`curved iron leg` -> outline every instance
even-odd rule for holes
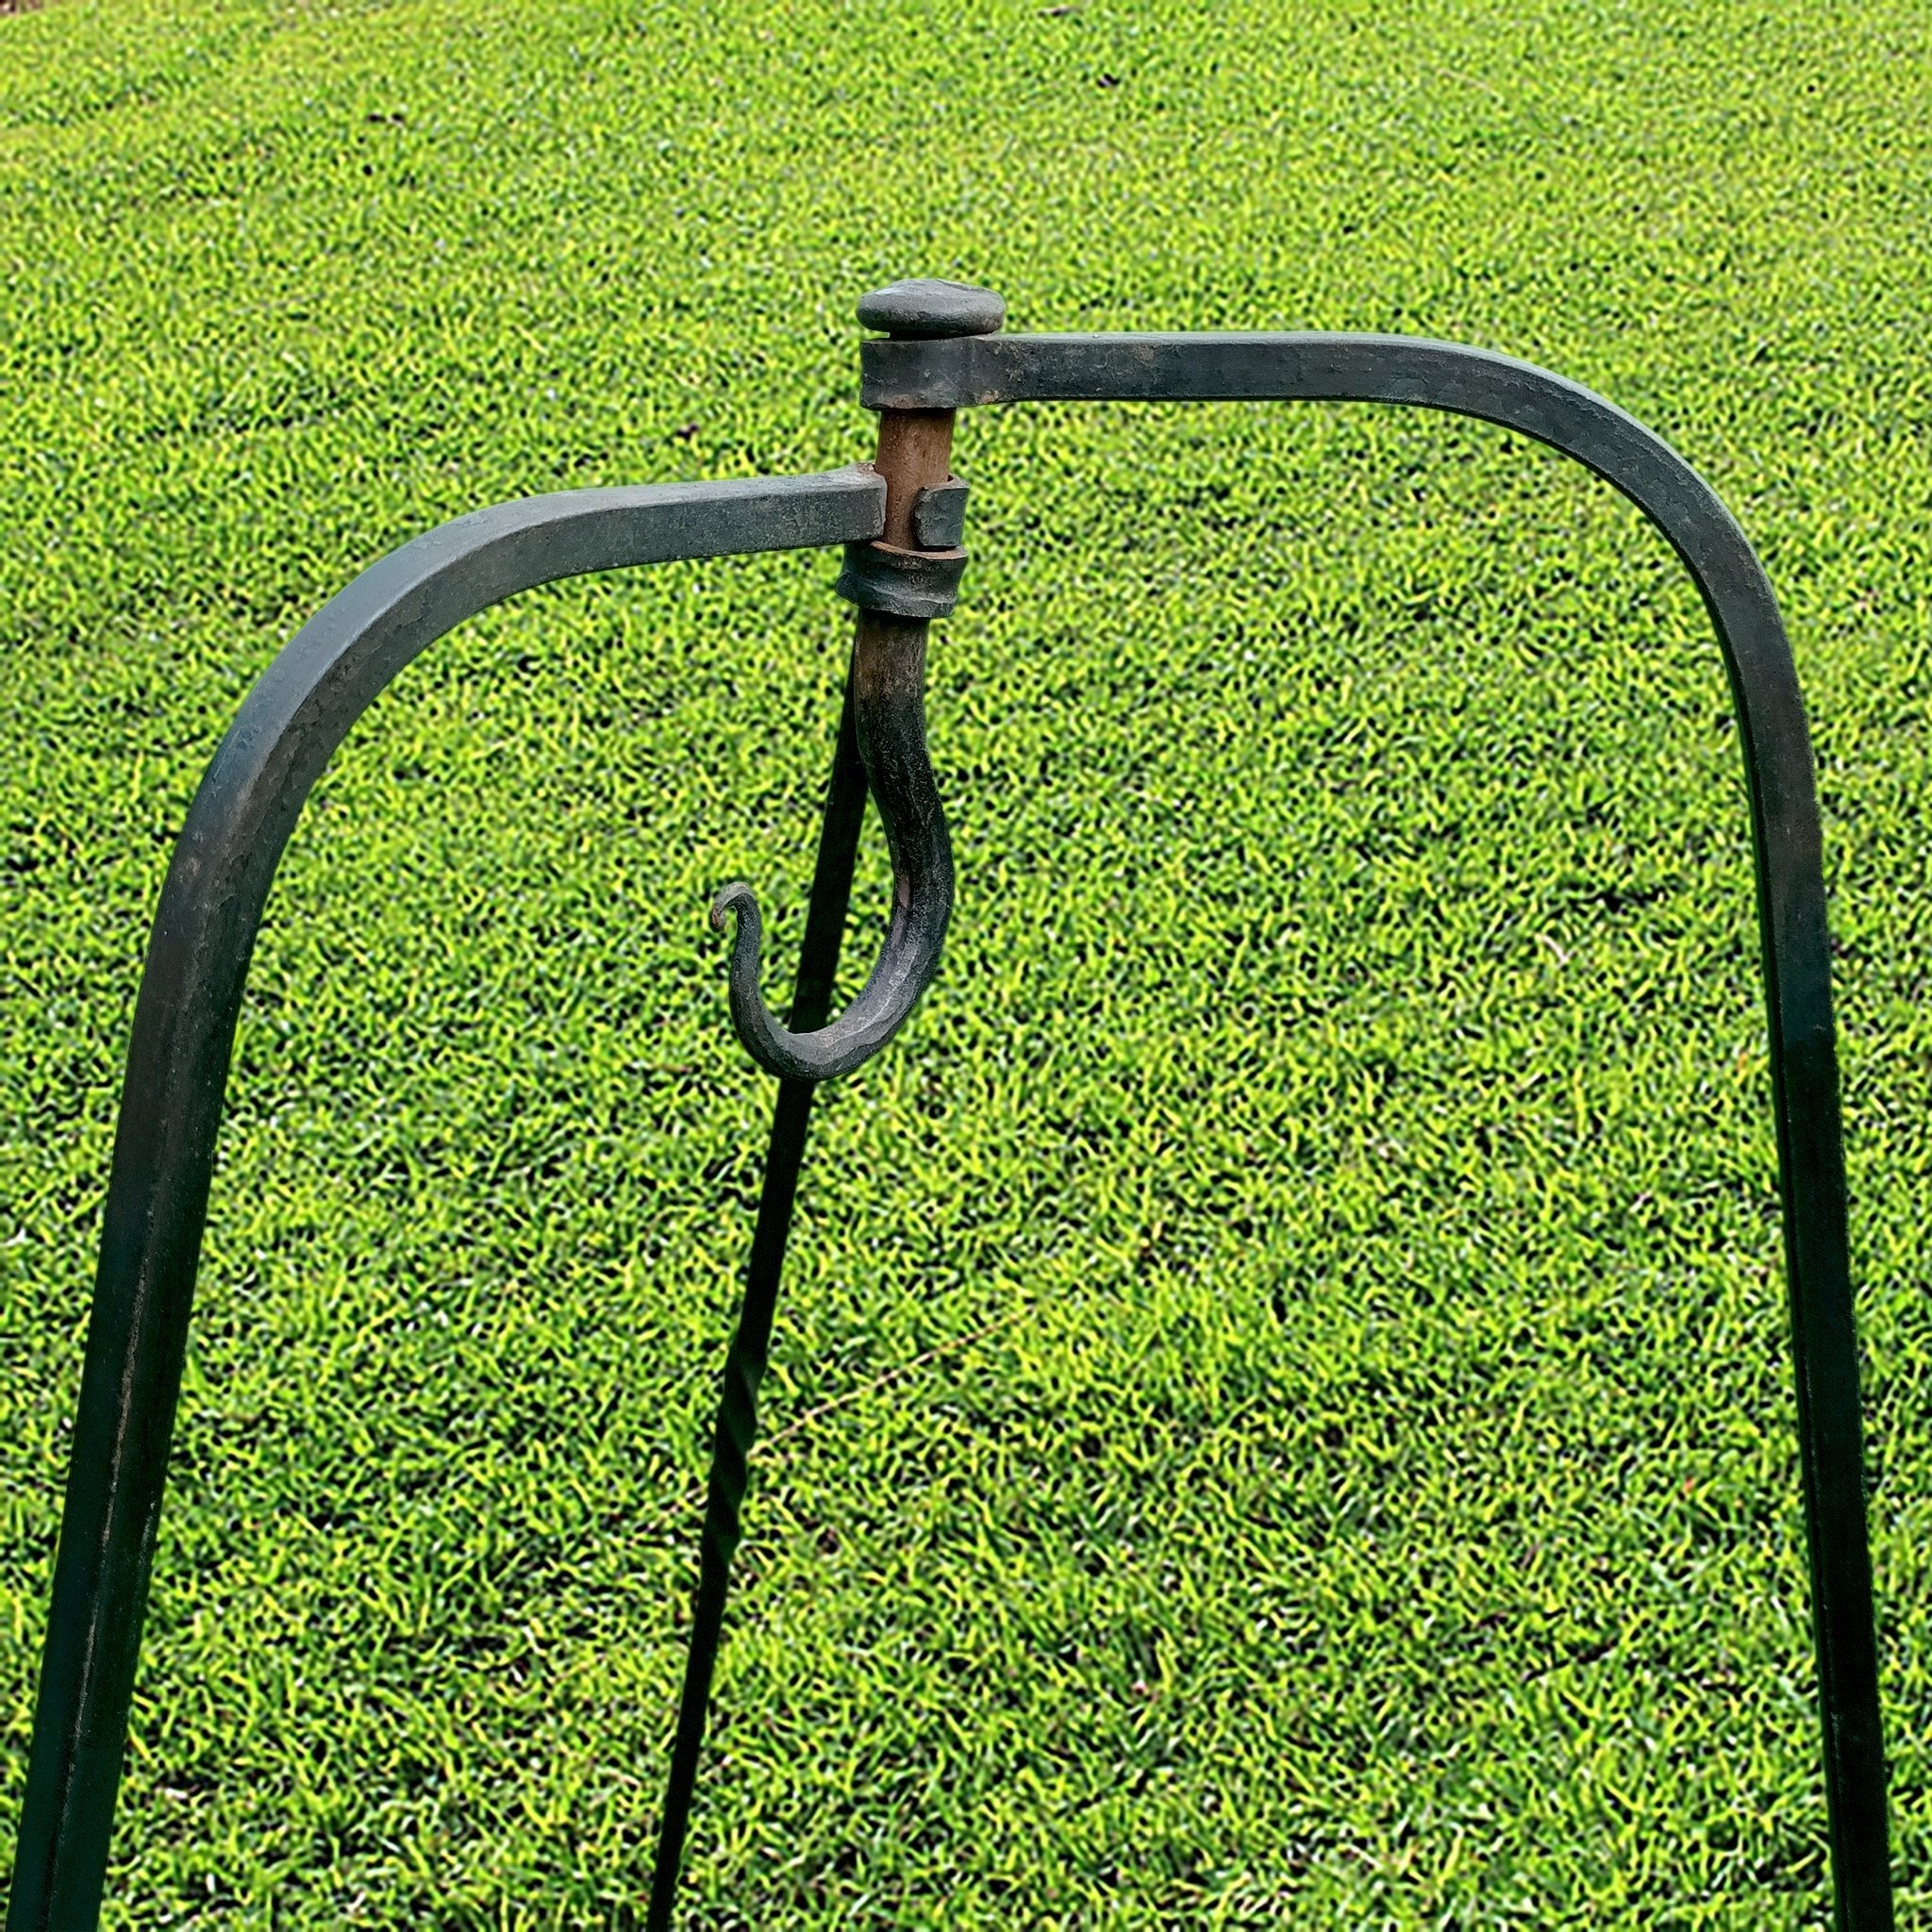
[[[655,561],[873,540],[883,528],[885,483],[856,470],[817,476],[579,491],[499,506],[430,532],[370,568],[305,625],[258,683],[214,757],[175,846],[143,974],[119,1118],[8,1918],[11,1932],[85,1932],[98,1916],[228,1060],[256,930],[282,851],[314,781],[349,728],[402,666],[454,625],[496,601],[546,580]]]
[[[748,1457],[757,1431],[757,1395],[763,1374],[816,1084],[815,1080],[786,1078],[779,1083],[743,1300],[724,1369],[702,1538],[700,1577],[646,1923],[649,1932],[668,1932],[700,1756],[710,1687],[721,1638],[730,1564],[739,1542]],[[829,1012],[867,793],[866,773],[858,743],[851,680],[848,676],[789,1025],[803,1035],[824,1026]]]
[[[1837,1924],[1840,1932],[1889,1932],[1893,1923],[1876,1650],[1861,1451],[1861,1424],[1822,848],[1810,742],[1792,658],[1770,581],[1740,528],[1710,487],[1657,434],[1590,391],[1533,365],[1468,346],[1407,338],[1328,333],[986,335],[866,342],[862,349],[865,404],[883,410],[934,409],[1024,400],[1347,400],[1422,407],[1488,420],[1535,439],[1583,463],[1634,502],[1672,543],[1703,595],[1730,676],[1750,800],[1784,1220],[1786,1257]]]

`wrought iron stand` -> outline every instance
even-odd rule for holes
[[[305,626],[263,676],[216,753],[173,854],[140,992],[115,1146],[8,1921],[11,1932],[86,1932],[98,1915],[227,1065],[254,937],[281,852],[311,786],[355,721],[402,666],[458,623],[502,598],[551,579],[655,561],[844,543],[841,592],[858,607],[852,658],[789,1029],[773,1021],[761,995],[759,911],[747,885],[726,886],[710,916],[737,924],[730,956],[730,1009],[741,1041],[779,1086],[744,1300],[726,1366],[706,1513],[697,1606],[647,1924],[669,1926],[778,1285],[816,1083],[854,1070],[892,1038],[935,971],[952,904],[953,861],[924,742],[924,676],[927,622],[952,608],[961,573],[965,489],[949,469],[956,410],[1026,400],[1347,400],[1420,406],[1495,422],[1574,457],[1631,499],[1668,538],[1701,591],[1723,651],[1743,746],[1756,852],[1837,1920],[1840,1932],[1889,1932],[1892,1912],[1820,828],[1809,743],[1791,658],[1768,579],[1738,525],[1706,483],[1657,436],[1591,392],[1539,368],[1474,348],[1405,338],[1332,334],[1005,335],[999,297],[954,283],[915,280],[863,298],[862,402],[880,415],[874,461],[811,477],[575,491],[505,504],[433,530],[371,567]],[[829,1021],[830,998],[867,792],[876,802],[891,852],[895,893],[885,949],[853,1005]]]

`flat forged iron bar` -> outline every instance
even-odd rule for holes
[[[954,284],[911,281],[864,298],[859,320],[889,334],[862,347],[863,402],[881,414],[875,464],[818,478],[542,498],[463,519],[383,560],[324,610],[271,669],[216,757],[172,863],[142,986],[117,1141],[8,1923],[11,1932],[92,1925],[97,1911],[223,1087],[248,952],[275,862],[309,785],[355,717],[408,658],[467,614],[546,578],[673,557],[844,541],[842,592],[861,608],[791,1027],[775,1024],[761,999],[756,900],[742,885],[720,893],[713,923],[738,919],[730,958],[731,1015],[748,1052],[781,1081],[744,1304],[727,1366],[708,1502],[698,1607],[650,1904],[652,1932],[669,1924],[756,1419],[756,1402],[815,1082],[855,1066],[891,1037],[933,970],[952,904],[952,861],[924,742],[925,621],[950,608],[964,558],[958,546],[964,491],[948,468],[955,410],[1020,401],[1327,400],[1414,405],[1500,424],[1576,458],[1636,503],[1676,550],[1705,598],[1727,670],[1745,762],[1767,1000],[1837,1923],[1840,1932],[1889,1932],[1892,1912],[1821,842],[1809,742],[1790,649],[1764,570],[1719,498],[1660,439],[1596,395],[1541,369],[1480,350],[1406,338],[1323,334],[1005,336],[997,296]],[[860,769],[880,808],[895,868],[893,914],[882,960],[844,1015],[824,1025],[864,795]]]
[[[884,530],[886,483],[868,467],[822,475],[576,491],[503,504],[431,531],[370,567],[301,630],[260,679],[213,758],[172,857],[142,975],[119,1118],[8,1918],[10,1932],[75,1932],[97,1919],[228,1061],[254,939],[278,859],[312,785],[356,720],[408,661],[458,624],[513,593],[562,577],[675,559],[870,541]]]
[[[1418,406],[1499,424],[1574,458],[1626,496],[1669,541],[1697,586],[1717,632],[1739,724],[1754,841],[1762,967],[1766,991],[1833,1875],[1839,1932],[1883,1932],[1893,1924],[1883,1757],[1821,831],[1810,743],[1791,653],[1768,576],[1735,519],[1703,478],[1654,432],[1591,391],[1539,367],[1484,350],[1412,338],[1316,333],[981,335],[963,341],[871,341],[862,345],[863,402],[874,409],[925,409],[1026,401],[1354,401]]]

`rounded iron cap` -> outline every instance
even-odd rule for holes
[[[1005,319],[1004,299],[990,291],[944,279],[907,279],[863,295],[858,304],[857,316],[861,325],[901,339],[928,340],[990,334],[999,330]]]

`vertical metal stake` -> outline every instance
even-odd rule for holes
[[[721,1633],[730,1562],[741,1537],[741,1511],[757,1423],[756,1397],[766,1366],[770,1334],[817,1082],[791,1079],[780,1081],[739,1324],[726,1360],[708,1486],[691,1636],[650,1897],[648,1932],[669,1928]],[[795,1033],[817,1030],[828,1016],[866,798],[866,778],[857,741],[851,682],[848,677],[789,1025]]]

